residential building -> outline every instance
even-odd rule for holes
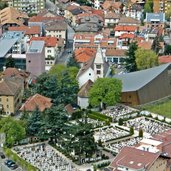
[[[2,70],[2,69],[5,64],[5,62],[6,58],[11,57],[13,57],[13,55],[17,54],[19,55],[25,52],[26,50],[25,46],[24,45],[24,33],[20,31],[9,31],[5,32],[1,37],[0,42],[0,70]]]
[[[114,76],[114,78],[118,78],[118,79],[122,80],[122,87],[121,102],[130,105],[134,106],[143,104],[151,102],[171,95],[171,83],[170,85],[171,77],[171,64],[169,63],[170,64],[165,64],[155,67],[143,70]]]
[[[61,38],[64,40],[64,44],[66,44],[67,40],[67,24],[63,21],[56,21],[58,22],[54,21],[48,21],[50,22],[46,22],[45,25],[45,35],[48,36],[52,37]]]
[[[104,25],[105,27],[109,27],[109,28],[113,27],[117,25],[120,19],[120,15],[110,11],[109,12],[105,12],[104,19]]]
[[[45,73],[45,42],[43,41],[32,41],[28,50],[26,53],[26,71],[27,71],[33,74],[34,75],[38,76],[42,74],[44,71]]]
[[[115,36],[115,37],[119,37],[124,34],[134,34],[138,31],[138,27],[137,26],[125,25],[118,25],[114,28]]]
[[[18,79],[14,77],[15,78],[1,78],[0,83],[0,99],[1,113],[10,114],[15,114],[15,113],[19,108],[21,104],[22,100],[24,84],[23,85],[23,80],[19,78]]]
[[[133,147],[123,147],[119,153],[110,164],[110,168],[114,171],[132,170],[151,171],[168,171],[170,170],[171,152],[171,129],[170,129],[161,133],[154,135],[150,138],[145,138],[140,141],[140,143]]]
[[[88,80],[80,89],[77,96],[77,103],[79,107],[80,105],[81,109],[86,109],[89,105],[89,97],[88,93],[93,84],[94,83],[90,80]]]
[[[121,65],[119,64],[123,64],[125,60],[125,58],[127,58],[126,54],[126,50],[118,49],[107,49],[105,53],[105,60],[111,63]]]
[[[29,14],[36,14],[40,11],[45,8],[45,0],[13,0],[13,7],[17,9],[18,10],[25,12]]]
[[[29,38],[27,39],[29,39],[34,36],[34,37],[38,37],[41,36],[41,31],[39,26],[30,26],[32,27],[24,26],[15,27],[17,26],[13,27],[9,27],[8,30],[11,31],[21,31],[25,33],[23,34]]]
[[[99,45],[96,53],[95,58],[91,58],[89,61],[85,62],[81,68],[80,69],[77,75],[77,79],[79,84],[79,87],[81,87],[89,80],[91,80],[93,82],[98,78],[102,78],[107,76],[108,75],[110,71],[109,66],[107,62],[105,62],[102,52],[102,50]]]
[[[165,13],[146,13],[146,17],[144,21],[145,23],[146,28],[164,28],[165,22]]]
[[[25,111],[28,112],[32,112],[37,109],[42,112],[51,107],[52,105],[52,99],[49,98],[36,93],[36,94],[28,98],[24,104],[23,104],[19,110],[23,112]]]
[[[58,55],[63,50],[64,46],[64,40],[62,38],[50,37],[32,37],[30,40],[30,44],[33,41],[44,41],[45,43],[45,70],[47,71],[53,66]]]
[[[8,7],[0,11],[0,23],[2,26],[3,31],[9,30],[8,29],[8,27],[15,26],[23,26],[26,22],[27,24],[28,17],[29,19],[28,15],[15,9],[16,8]]]
[[[170,10],[171,6],[171,1],[169,0],[154,0],[154,1],[153,5],[154,3],[153,8],[154,13],[160,13],[158,12],[166,13]]]
[[[130,17],[122,16],[119,21],[118,24],[119,25],[124,25],[129,26],[127,25],[131,26],[135,26],[139,27],[141,25],[141,21],[137,19]]]

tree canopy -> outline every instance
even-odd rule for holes
[[[12,146],[17,142],[21,140],[25,137],[26,133],[24,126],[25,125],[21,122],[23,121],[14,120],[13,118],[9,117],[5,118],[2,118],[0,121],[0,132],[1,132],[5,133],[6,137],[6,144],[11,147]]]
[[[95,82],[90,90],[89,95],[89,101],[92,106],[104,105],[103,106],[103,107],[116,104],[116,103],[120,101],[121,92],[122,88],[122,84],[120,80],[113,78],[98,78]]]
[[[171,45],[166,45],[165,48],[164,54],[166,55],[170,55],[171,53]]]
[[[151,50],[148,50],[142,49],[141,48],[139,49],[135,52],[136,62],[136,63],[138,70],[140,70],[150,68],[154,66],[158,65],[158,57],[155,52]]]
[[[13,58],[11,57],[7,58],[6,57],[5,64],[6,68],[12,67],[11,68],[15,67],[15,62]]]
[[[137,67],[135,59],[135,52],[138,48],[138,46],[136,42],[132,42],[129,46],[129,48],[126,54],[126,55],[129,57],[125,59],[126,65],[127,66],[125,66],[127,71],[130,72],[136,71],[137,69]]]
[[[145,13],[149,13],[153,12],[153,0],[147,0],[144,7],[144,11]]]
[[[152,46],[152,50],[157,54],[158,54],[161,48],[159,38],[157,35],[154,39]]]

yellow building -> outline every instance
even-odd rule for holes
[[[171,0],[153,0],[153,9],[154,13],[158,13],[161,12],[167,13],[171,7]]]
[[[19,107],[20,107],[23,94],[24,84],[22,79],[14,78],[1,78],[0,83],[0,101],[1,113],[4,114],[14,114]]]

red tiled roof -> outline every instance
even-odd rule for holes
[[[95,57],[96,51],[95,49],[85,48],[81,48],[79,49],[75,49],[74,53],[75,55],[75,59],[78,61],[76,62],[83,63],[89,61],[90,59]]]
[[[55,37],[33,37],[30,39],[30,43],[32,41],[44,41],[45,43],[45,47],[56,47],[58,42],[58,39]]]
[[[142,168],[146,168],[147,171],[158,157],[159,157],[160,153],[153,153],[146,151],[140,150],[133,147],[124,147],[116,157],[111,164],[112,167],[117,168],[119,166],[123,166],[128,168],[132,168],[133,169],[138,170]]]
[[[22,111],[34,111],[38,106],[38,108],[41,112],[48,108],[50,108],[52,106],[51,99],[46,97],[39,94],[34,94],[36,95],[32,96],[29,98],[27,100],[22,106],[20,109]]]
[[[123,34],[118,38],[123,39],[128,38],[132,39],[136,36],[133,34],[123,33],[125,34]]]
[[[105,54],[107,55],[105,56],[125,56],[126,58],[126,50],[118,49],[107,49]]]
[[[41,22],[48,21],[53,20],[51,21],[58,20],[64,20],[64,17],[60,16],[50,17],[36,16],[34,16],[30,18],[29,21],[30,22]]]
[[[123,25],[117,25],[114,29],[114,31],[129,31],[133,32],[134,30],[134,33],[137,29],[137,26]]]
[[[159,56],[159,63],[170,63],[171,61],[171,55],[168,55],[164,56]]]
[[[29,35],[40,34],[40,27],[38,26],[30,26],[32,27],[24,26],[20,26],[18,27],[9,27],[8,30],[11,31],[25,31],[25,35]]]
[[[143,42],[138,42],[138,47],[141,48],[145,49],[150,50],[152,45],[152,41],[141,41]]]

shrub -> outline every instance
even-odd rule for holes
[[[123,119],[121,118],[119,118],[118,124],[121,125],[123,125]]]
[[[134,133],[134,128],[132,127],[130,127],[130,135],[133,135]]]
[[[139,129],[139,137],[143,137],[143,130],[141,129]]]

